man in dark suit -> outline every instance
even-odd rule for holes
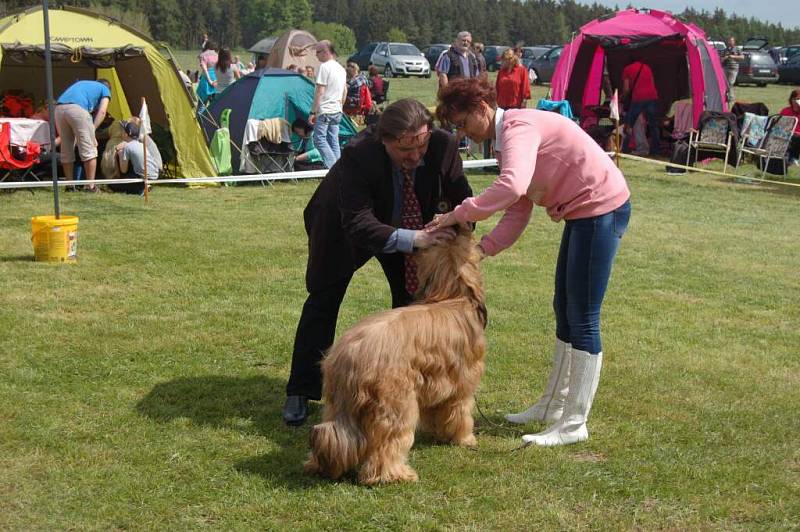
[[[374,128],[369,128],[352,140],[316,190],[304,212],[305,227],[309,238],[309,255],[306,274],[306,283],[309,294],[303,308],[296,335],[283,418],[288,425],[302,425],[308,414],[308,399],[320,400],[322,388],[320,365],[323,354],[332,344],[340,305],[354,273],[373,256],[380,262],[390,287],[393,308],[410,304],[414,290],[413,251],[454,238],[455,232],[425,232],[420,229],[438,213],[449,211],[472,193],[463,171],[456,138],[447,132],[433,127],[433,118],[424,105],[414,99],[403,99],[388,106]]]

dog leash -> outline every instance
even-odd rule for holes
[[[484,413],[480,406],[477,395],[475,397],[475,404],[478,411],[481,417],[485,422],[491,426],[505,431],[517,433],[515,434],[520,437],[519,430],[499,424],[494,422],[487,417]],[[523,442],[523,444],[504,452],[513,453],[532,445],[532,442]]]

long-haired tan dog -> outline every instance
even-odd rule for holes
[[[115,149],[118,144],[123,141],[124,135],[124,130],[117,119],[108,127],[109,139],[104,150],[100,164],[102,174],[105,179],[116,179],[120,177],[119,169],[115,157]]]
[[[475,446],[472,412],[475,392],[484,369],[486,311],[478,255],[470,232],[462,229],[458,237],[449,243],[429,248],[417,254],[419,284],[418,303],[372,315],[348,330],[331,349],[323,363],[325,409],[322,423],[313,427],[310,436],[311,452],[304,471],[336,479],[359,466],[358,481],[369,485],[399,481],[417,481],[417,473],[406,463],[417,426],[434,433],[438,440],[469,447]]]

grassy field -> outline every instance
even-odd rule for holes
[[[627,162],[623,168],[633,191],[633,218],[621,247],[604,310],[605,364],[586,443],[551,449],[527,448],[512,453],[525,429],[505,424],[502,413],[527,407],[546,380],[554,327],[550,306],[555,256],[561,229],[538,210],[518,245],[483,264],[489,311],[487,368],[477,399],[489,422],[477,415],[478,451],[442,446],[421,434],[410,456],[421,482],[373,489],[303,476],[300,469],[307,451],[307,428],[289,429],[279,420],[294,331],[305,293],[303,280],[306,249],[301,213],[317,182],[258,187],[191,189],[157,186],[149,203],[133,195],[65,193],[62,210],[80,215],[79,264],[56,266],[31,262],[30,217],[52,211],[49,192],[0,194],[0,418],[0,530],[101,529],[266,529],[270,530],[413,529],[520,530],[547,529],[791,529],[800,521],[800,396],[798,247],[800,195],[790,187],[745,185],[699,174],[666,178],[657,167]],[[390,303],[380,268],[371,263],[358,273],[344,303],[339,330]],[[476,192],[488,185],[491,175],[470,174]],[[396,97],[410,81],[398,79]]]

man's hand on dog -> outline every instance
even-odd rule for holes
[[[436,245],[453,240],[456,236],[456,231],[452,228],[447,227],[440,229],[428,229],[417,231],[414,237],[413,245],[415,249],[423,249],[431,246]]]
[[[450,212],[435,215],[432,221],[428,223],[425,227],[425,231],[433,232],[445,228],[458,224],[458,222],[452,210]]]

